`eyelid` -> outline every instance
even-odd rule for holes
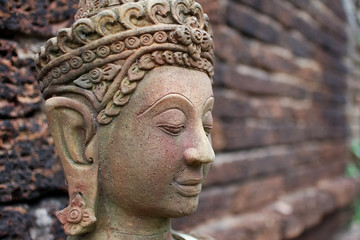
[[[210,135],[213,128],[213,125],[203,125],[204,130],[207,136],[209,136]]]
[[[156,126],[166,133],[173,136],[178,136],[182,132],[185,127],[185,125],[183,124],[176,124],[162,123],[164,124],[159,124]]]
[[[213,118],[211,110],[210,110],[206,112],[203,117],[203,125],[207,125],[212,126],[213,124]]]
[[[210,110],[206,112],[203,117],[203,128],[207,136],[210,136],[211,132],[213,128],[213,119],[211,110]]]

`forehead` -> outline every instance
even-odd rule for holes
[[[189,100],[195,106],[202,107],[209,98],[213,96],[211,81],[207,74],[200,71],[171,66],[165,66],[156,68],[146,74],[143,80],[139,84],[130,101],[130,105],[136,104],[136,109],[145,109],[151,106],[158,100],[170,94],[180,94]]]

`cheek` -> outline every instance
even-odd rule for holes
[[[147,147],[150,147],[143,153],[148,152],[147,156],[151,158],[150,164],[158,174],[168,179],[172,180],[180,175],[186,167],[184,159],[184,151],[186,139],[179,137],[170,136],[159,129],[155,129],[152,135],[151,143],[147,143]]]
[[[157,164],[161,168],[167,168],[170,170],[175,167],[182,163],[183,156],[182,158],[183,147],[181,143],[177,138],[164,133],[164,132],[155,127],[151,129],[149,136],[148,141],[144,140],[144,152],[143,150],[144,155],[153,159],[157,159],[153,163]]]

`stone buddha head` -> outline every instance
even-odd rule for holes
[[[187,236],[172,232],[169,219],[189,215],[195,211],[202,185],[214,156],[210,136],[212,125],[212,110],[214,101],[211,83],[213,72],[213,41],[208,19],[199,4],[192,0],[114,0],[98,1],[81,0],[72,28],[60,30],[55,38],[50,39],[38,54],[37,64],[40,70],[39,84],[45,100],[45,108],[51,132],[64,169],[69,193],[69,206],[56,214],[71,239],[181,239]]]

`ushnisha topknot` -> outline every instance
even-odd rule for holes
[[[199,4],[193,0],[80,0],[79,9],[75,17],[76,21],[71,28],[61,29],[55,37],[50,39],[41,49],[37,59],[37,65],[40,71],[38,79],[41,90],[45,99],[66,94],[78,94],[86,98],[98,114],[97,121],[101,124],[107,124],[120,113],[121,109],[128,101],[146,72],[158,66],[171,65],[195,69],[207,73],[211,79],[214,72],[213,62],[214,58],[214,48],[212,34],[208,18]]]

